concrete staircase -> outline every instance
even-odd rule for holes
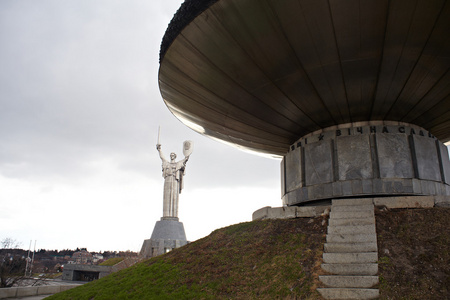
[[[327,288],[320,288],[316,290],[326,299],[375,299],[379,297],[379,290],[372,287],[378,283],[378,265],[377,242],[374,211],[374,206],[371,199],[344,199],[342,200],[332,200],[332,204],[326,241],[324,248],[322,269],[334,275],[329,275],[319,276],[319,280],[327,286]]]

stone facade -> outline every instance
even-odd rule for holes
[[[405,123],[381,121],[377,122],[361,122],[336,126],[318,131],[301,138],[292,145],[282,161],[282,196],[284,205],[296,205],[310,201],[357,196],[360,197],[406,195],[450,195],[450,165],[447,147],[427,131],[420,127]]]

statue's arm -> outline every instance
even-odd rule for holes
[[[157,144],[156,147],[156,148],[162,161],[165,162],[167,161],[163,154],[161,150],[161,144]]]
[[[183,173],[187,162],[189,158],[189,156],[188,156],[178,162],[178,165],[180,169],[183,169]]]

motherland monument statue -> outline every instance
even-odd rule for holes
[[[176,161],[176,155],[173,151],[170,155],[170,162],[166,159],[161,150],[161,145],[158,140],[156,148],[162,161],[162,175],[164,178],[163,210],[163,218],[171,217],[174,218],[178,218],[178,213],[179,195],[183,188],[183,178],[185,171],[186,164],[193,149],[193,144],[190,140],[183,143],[183,153],[185,158],[177,162]]]
[[[166,159],[161,150],[160,133],[160,128],[158,131],[158,140],[156,148],[162,161],[162,175],[164,179],[163,206],[163,216],[160,221],[156,222],[150,239],[145,239],[140,252],[141,257],[147,258],[157,256],[187,244],[187,241],[183,223],[179,222],[178,216],[179,196],[183,188],[183,178],[185,174],[186,164],[193,150],[193,141],[185,141],[183,144],[183,151],[184,159],[177,162],[175,152],[170,153],[170,162]]]

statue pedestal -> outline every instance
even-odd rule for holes
[[[144,240],[139,256],[147,258],[154,257],[168,252],[173,249],[178,248],[187,244],[187,241],[183,223],[178,221],[178,218],[174,217],[162,217],[161,220],[156,222],[153,232],[150,239]]]

